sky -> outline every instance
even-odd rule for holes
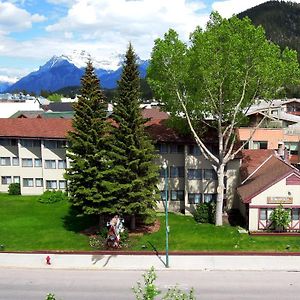
[[[98,59],[104,59],[113,54],[124,54],[130,41],[133,45],[136,53],[143,59],[148,59],[156,38],[162,37],[171,28],[175,29],[179,34],[182,40],[187,41],[190,33],[198,26],[204,28],[212,10],[216,10],[224,17],[229,17],[256,5],[266,2],[265,0],[120,0],[0,0],[0,81],[19,78],[37,69],[54,55],[68,54],[74,50],[85,50]],[[294,0],[300,4],[300,0]]]

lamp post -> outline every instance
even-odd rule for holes
[[[165,188],[165,217],[166,235],[166,262],[165,264],[167,269],[169,267],[169,263],[168,246],[169,229],[168,220],[168,167],[167,162],[165,159],[161,167],[164,169]]]

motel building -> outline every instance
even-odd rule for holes
[[[266,150],[261,153],[260,160],[264,153],[270,155],[255,168],[251,164],[251,158],[254,158],[253,154],[247,164],[246,168],[252,168],[237,190],[241,200],[241,211],[246,219],[248,224],[248,228],[250,232],[269,231],[273,229],[272,222],[270,218],[272,211],[281,204],[285,209],[289,209],[291,214],[291,221],[286,231],[295,232],[300,231],[300,173],[298,169],[288,163],[280,156],[272,150]],[[249,149],[248,154],[252,151]]]
[[[0,192],[7,192],[10,183],[20,183],[22,195],[38,195],[47,190],[66,190],[67,184],[64,178],[65,168],[70,166],[66,154],[66,138],[68,131],[72,131],[72,119],[19,118],[13,119],[7,119],[0,119]],[[155,161],[160,167],[160,178],[158,187],[161,192],[161,200],[157,208],[164,209],[166,180],[168,184],[167,196],[170,210],[186,213],[192,213],[197,203],[215,201],[217,193],[217,176],[210,163],[205,158],[191,137],[184,137],[164,124],[169,115],[156,109],[143,109],[143,116],[150,119],[147,124],[147,131],[154,141],[158,154]],[[229,164],[226,171],[226,193],[224,210],[232,208],[237,205],[236,188],[238,183],[240,160],[236,159]],[[213,149],[216,145],[214,138],[209,137],[206,144]],[[167,170],[162,168],[163,161],[167,161]]]

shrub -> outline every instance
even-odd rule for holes
[[[19,195],[21,194],[20,185],[19,183],[11,183],[9,186],[8,193],[11,195]]]
[[[61,191],[51,191],[47,190],[40,196],[38,201],[42,203],[50,204],[61,201],[67,198],[67,194]]]
[[[215,217],[215,204],[213,203],[199,203],[201,204],[197,204],[196,209],[193,215],[195,220],[200,223],[214,223]]]
[[[290,209],[284,209],[281,203],[277,208],[274,209],[270,216],[270,219],[273,223],[274,229],[277,230],[284,230],[289,224],[291,220],[291,214]]]

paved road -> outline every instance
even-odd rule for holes
[[[55,293],[58,300],[81,300],[85,299],[90,300],[98,300],[135,299],[133,294],[131,288],[137,281],[142,279],[143,271],[120,271],[98,270],[78,270],[44,269],[0,268],[0,300],[40,300],[45,299],[46,294],[50,292]],[[182,289],[186,291],[191,287],[195,288],[197,300],[213,300],[217,299],[228,300],[240,299],[274,300],[278,299],[282,300],[287,299],[291,300],[300,298],[300,272],[272,271],[182,271],[166,270],[164,271],[157,271],[158,278],[156,282],[159,288],[163,290],[178,283]]]

